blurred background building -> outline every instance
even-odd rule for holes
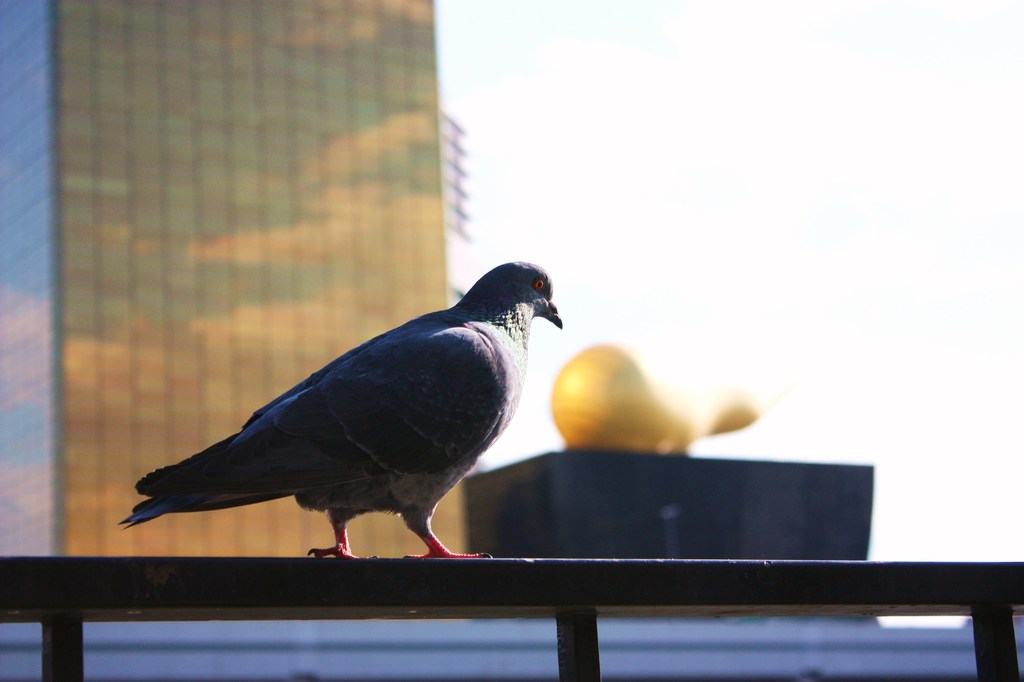
[[[125,532],[116,525],[136,500],[132,485],[145,472],[183,458],[234,432],[259,407],[346,349],[417,314],[447,306],[449,300],[433,7],[429,0],[262,2],[147,2],[62,0],[0,3],[0,161],[3,175],[0,213],[0,451],[4,497],[0,523],[0,553],[268,555],[295,556],[331,540],[328,523],[287,500],[213,514],[174,516]],[[357,520],[351,535],[357,553],[399,556],[422,549],[397,519],[376,515]],[[439,507],[434,526],[457,547],[462,533],[461,502],[457,492]]]
[[[440,117],[441,129],[441,158],[448,256],[448,278],[450,289],[450,302],[454,303],[466,293],[482,272],[486,271],[473,249],[466,204],[468,200],[466,185],[465,152],[463,139],[466,133],[453,118],[443,112]]]

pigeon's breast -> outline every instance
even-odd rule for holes
[[[484,328],[476,330],[488,351],[487,365],[492,373],[496,384],[500,389],[494,407],[496,415],[501,421],[498,432],[494,435],[494,439],[503,431],[517,408],[525,379],[527,358],[526,347],[502,328],[488,325],[480,325]]]

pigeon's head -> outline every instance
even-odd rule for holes
[[[466,294],[457,306],[489,314],[489,316],[525,310],[529,311],[529,316],[525,321],[527,325],[535,317],[541,317],[548,320],[561,329],[563,325],[556,306],[552,300],[553,291],[550,276],[542,267],[524,262],[513,262],[501,265],[493,269],[480,278]]]

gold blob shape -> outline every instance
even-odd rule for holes
[[[599,345],[587,349],[576,356],[562,369],[554,384],[552,399],[552,410],[555,423],[570,449],[593,449],[683,453],[697,435],[696,426],[691,416],[667,408],[658,388],[652,384],[637,358],[625,349],[610,345]]]
[[[736,388],[719,388],[698,394],[690,393],[656,377],[634,352],[614,345],[598,345],[584,350],[569,361],[554,382],[551,405],[554,420],[569,449],[584,449],[685,454],[691,443],[699,437],[738,430],[755,422],[763,411],[761,401],[749,391]]]
[[[715,392],[714,391],[712,404],[716,406],[716,410],[712,417],[708,430],[707,435],[717,434],[740,430],[754,423],[761,416],[761,409],[757,401],[750,393],[736,389],[728,390],[723,389]]]

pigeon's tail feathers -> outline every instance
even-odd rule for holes
[[[156,518],[166,513],[189,511],[197,504],[202,504],[206,496],[194,495],[183,495],[179,496],[165,496],[148,499],[140,503],[134,507],[130,516],[119,523],[130,527]]]
[[[129,527],[149,521],[167,513],[209,511],[247,505],[285,497],[289,493],[267,493],[255,495],[218,495],[214,494],[174,495],[164,495],[145,500],[135,506],[130,516],[119,523]]]
[[[234,434],[210,446],[204,450],[178,463],[157,469],[142,477],[136,484],[136,491],[143,495],[159,495],[163,492],[171,492],[157,489],[162,481],[168,476],[200,461],[209,459],[227,449],[239,434]]]

